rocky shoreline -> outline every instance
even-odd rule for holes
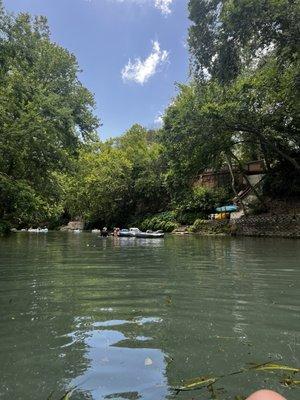
[[[272,237],[285,238],[300,239],[300,214],[282,214],[280,215],[265,215],[249,216],[234,220],[225,220],[221,221],[211,220],[198,220],[191,226],[182,226],[174,230],[172,233],[179,235],[192,234],[210,236],[242,236],[265,237]]]

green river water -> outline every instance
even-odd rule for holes
[[[46,400],[53,391],[52,400],[60,399],[68,388],[77,386],[70,399],[143,399],[147,400],[182,399],[210,399],[214,395],[221,400],[234,399],[236,395],[245,396],[259,388],[266,387],[275,389],[291,400],[300,399],[300,387],[284,388],[279,382],[288,374],[252,371],[222,378],[214,385],[215,395],[205,388],[199,391],[181,392],[176,396],[172,388],[179,386],[182,380],[203,376],[218,376],[239,370],[252,362],[263,363],[271,360],[277,363],[300,367],[300,261],[300,242],[295,240],[250,238],[175,237],[170,235],[163,239],[102,238],[90,233],[50,233],[46,234],[17,233],[0,240],[0,400]]]

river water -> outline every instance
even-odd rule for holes
[[[214,394],[205,388],[199,391],[175,393],[173,389],[181,385],[183,380],[204,376],[216,377],[246,368],[252,363],[260,364],[270,361],[295,367],[300,367],[300,301],[299,297],[300,275],[300,241],[284,239],[188,237],[168,236],[164,239],[100,238],[95,234],[53,233],[44,234],[16,233],[0,241],[0,398],[10,400],[27,399],[34,400],[51,399],[60,399],[69,388],[75,388],[70,399],[143,399],[147,400],[182,399],[234,399],[237,395],[246,396],[256,389],[264,387],[273,388],[292,400],[300,399],[300,388],[283,387],[280,382],[289,375],[251,370],[222,378],[213,385]]]

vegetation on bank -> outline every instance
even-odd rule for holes
[[[228,222],[230,221],[226,220],[225,220],[223,224],[220,223],[216,224],[212,224],[210,223],[211,221],[200,219],[198,219],[194,221],[193,225],[189,227],[189,232],[194,233],[202,233],[215,235],[222,234],[230,234],[232,233],[231,228]]]
[[[203,219],[217,206],[227,201],[237,189],[234,185],[217,191],[194,187],[194,183],[201,172],[208,168],[217,170],[226,164],[231,169],[233,165],[243,171],[242,164],[250,160],[264,159],[266,171],[264,194],[268,196],[300,196],[299,117],[299,58],[297,41],[300,36],[297,2],[287,0],[262,2],[258,0],[222,1],[190,0],[188,5],[191,24],[188,37],[192,74],[189,84],[178,84],[178,93],[164,112],[162,128],[155,131],[146,129],[136,123],[121,136],[102,143],[96,132],[100,124],[94,113],[94,97],[81,83],[78,76],[80,70],[75,57],[66,50],[52,42],[46,19],[41,17],[34,18],[27,14],[10,15],[4,9],[0,2],[0,231],[15,227],[45,225],[55,227],[70,219],[81,217],[87,222],[87,227],[125,225],[139,221],[141,228],[170,230],[178,224],[190,224]]]
[[[223,189],[210,189],[198,186],[194,186],[190,190],[186,190],[179,201],[173,201],[170,206],[172,210],[159,213],[152,215],[140,220],[137,220],[136,224],[143,230],[151,229],[152,230],[163,230],[166,232],[170,232],[182,225],[191,225],[202,218],[207,218],[207,215],[213,212],[215,208],[229,201],[230,196],[230,192]]]

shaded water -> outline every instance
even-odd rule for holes
[[[94,234],[55,233],[41,234],[18,233],[0,241],[0,399],[46,399],[54,389],[53,399],[59,399],[68,387],[78,387],[70,399],[136,399],[159,400],[175,398],[172,388],[178,386],[182,380],[204,375],[213,376],[238,370],[250,362],[262,363],[269,360],[300,367],[300,320],[299,316],[300,256],[299,241],[277,239],[176,237],[169,236],[163,240],[100,238]],[[282,375],[252,371],[222,379],[215,386],[218,399],[234,399],[234,395],[247,395],[256,388],[267,387],[277,390],[292,400],[300,399],[300,388],[284,388],[280,383]],[[179,393],[175,399],[210,399],[212,394],[205,390]]]

